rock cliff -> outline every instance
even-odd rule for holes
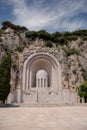
[[[11,53],[12,57],[12,68],[13,72],[12,74],[13,76],[15,72],[15,76],[14,80],[17,79],[18,71],[20,71],[21,67],[21,65],[24,61],[30,54],[35,52],[38,51],[45,51],[50,53],[54,55],[58,60],[61,65],[62,71],[62,87],[65,88],[70,88],[71,92],[76,90],[81,83],[85,80],[87,80],[87,41],[82,39],[80,36],[75,40],[68,41],[68,44],[59,45],[61,44],[56,45],[52,40],[52,47],[50,46],[46,46],[47,41],[42,38],[35,37],[35,39],[30,39],[27,37],[25,32],[18,32],[10,28],[6,28],[8,29],[3,30],[0,36],[0,61],[8,52]],[[17,82],[17,81],[18,80],[14,81]],[[20,78],[20,75],[19,76]]]

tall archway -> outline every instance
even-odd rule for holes
[[[47,72],[48,76],[48,86],[50,89],[51,90],[59,91],[57,90],[61,89],[61,67],[59,63],[55,57],[51,54],[44,52],[36,52],[38,53],[31,54],[28,58],[24,63],[23,72],[23,91],[27,91],[26,92],[28,91],[36,88],[36,73],[40,70],[45,70]]]

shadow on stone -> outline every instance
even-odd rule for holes
[[[19,107],[19,105],[15,104],[0,104],[0,108],[4,107],[3,108],[15,107]]]

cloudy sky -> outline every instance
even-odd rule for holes
[[[37,31],[43,29],[47,30],[48,32],[63,31],[73,31],[79,29],[87,29],[87,0],[0,0],[0,25],[2,21],[8,20],[14,23],[15,24],[17,24],[25,26],[31,30],[35,30]]]

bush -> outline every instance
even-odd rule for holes
[[[35,31],[29,31],[26,33],[26,37],[27,37],[32,40],[34,40],[37,36],[38,38],[38,33]]]
[[[79,55],[80,54],[79,50],[76,50],[75,48],[71,48],[67,50],[65,50],[67,56],[69,56],[75,54]]]
[[[5,50],[6,54],[8,54],[13,53],[12,49],[10,49],[8,45],[4,44],[1,44],[2,48]]]
[[[64,32],[63,35],[65,37],[71,36],[71,33],[69,32]]]
[[[47,47],[51,47],[49,48],[53,47],[53,43],[51,41],[47,41],[45,45]]]
[[[47,30],[39,30],[41,31],[37,31],[39,32],[37,33],[39,38],[42,38],[44,40],[51,40],[51,34],[47,32],[45,31]]]
[[[75,70],[73,70],[73,74],[76,74],[77,71]]]
[[[25,45],[21,46],[19,46],[15,49],[19,52],[23,52],[23,51],[25,47]]]
[[[72,36],[68,36],[67,39],[70,41],[76,41],[77,40],[77,36],[71,35]]]
[[[58,42],[60,45],[67,44],[68,43],[67,39],[63,36],[61,36],[60,38],[59,36]]]
[[[80,46],[84,44],[84,41],[81,40],[79,43],[79,47]]]
[[[15,70],[17,70],[18,67],[16,63],[14,61],[12,64],[12,68]]]
[[[78,94],[79,96],[84,98],[85,102],[87,102],[87,81],[84,82],[84,83],[79,86],[78,90]]]
[[[80,36],[87,36],[87,30],[79,30],[72,32],[73,35]]]
[[[58,41],[60,44],[67,44],[67,39],[63,36],[61,36]]]
[[[84,80],[87,80],[87,72],[86,71],[82,73],[82,78],[83,76]]]
[[[2,35],[3,31],[0,29],[0,38]]]

